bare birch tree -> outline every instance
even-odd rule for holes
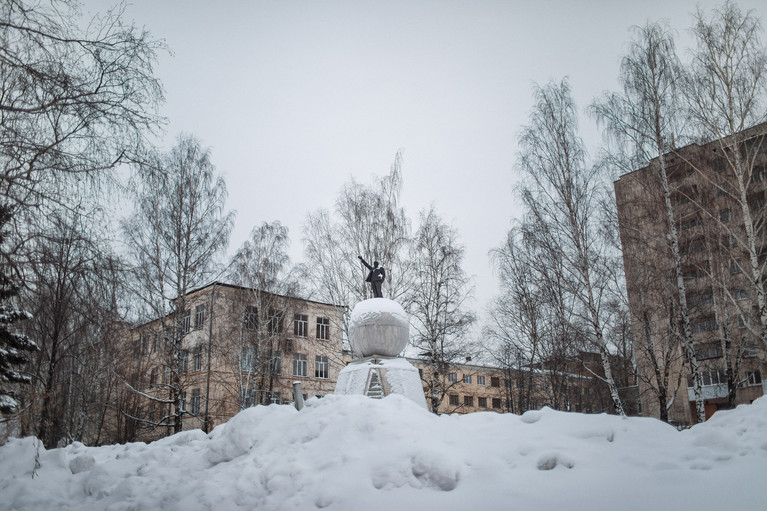
[[[464,249],[458,240],[458,233],[441,219],[435,210],[421,213],[419,228],[415,236],[412,257],[414,263],[415,281],[411,297],[408,301],[414,333],[410,343],[420,351],[420,356],[426,359],[431,369],[426,382],[427,401],[432,412],[436,413],[449,388],[448,374],[451,364],[464,362],[476,352],[467,334],[476,317],[468,308],[472,290],[470,281],[462,268]]]
[[[666,229],[663,233],[671,256],[676,287],[676,295],[681,322],[681,338],[692,373],[698,423],[706,420],[702,392],[702,376],[694,348],[686,286],[683,276],[684,263],[679,241],[677,213],[672,200],[672,192],[666,160],[681,129],[680,121],[681,101],[678,86],[682,76],[680,66],[675,53],[673,37],[667,26],[656,23],[636,28],[637,37],[630,45],[628,53],[623,59],[621,66],[622,93],[609,93],[592,105],[592,111],[622,152],[626,146],[630,148],[628,158],[614,157],[609,160],[613,163],[634,169],[645,166],[655,159],[655,174],[662,193],[663,209]]]
[[[168,395],[164,402],[174,406],[172,425],[174,432],[181,431],[184,411],[180,375],[182,371],[182,340],[189,327],[185,320],[187,293],[207,282],[213,271],[216,258],[227,245],[235,213],[225,211],[226,187],[223,177],[217,175],[208,150],[202,148],[198,140],[192,136],[182,134],[170,152],[149,159],[150,163],[141,166],[135,194],[136,212],[122,224],[123,233],[133,260],[133,278],[147,314],[160,320],[163,332],[169,339],[166,365],[171,375],[167,385]]]
[[[603,379],[609,390],[615,412],[623,416],[624,412],[610,362],[610,344],[604,333],[605,320],[603,307],[610,293],[611,277],[606,265],[605,248],[598,231],[597,205],[600,184],[597,168],[587,166],[583,143],[577,135],[577,116],[568,83],[564,80],[559,83],[552,83],[535,89],[536,103],[530,118],[530,124],[524,127],[520,136],[520,152],[516,164],[527,175],[529,184],[523,191],[523,202],[529,213],[545,231],[541,235],[550,238],[552,247],[558,247],[565,264],[565,282],[578,305],[574,311],[588,327],[587,332],[591,344],[599,353],[602,363]]]
[[[120,163],[131,161],[162,121],[156,111],[163,98],[162,86],[152,73],[157,53],[165,48],[163,43],[153,39],[147,31],[125,23],[122,8],[113,9],[87,22],[81,18],[78,2],[74,0],[53,0],[49,2],[29,2],[25,0],[11,0],[0,3],[0,183],[1,207],[12,214],[5,224],[8,234],[0,250],[3,265],[18,288],[24,289],[24,274],[30,274],[30,265],[37,262],[23,259],[24,245],[44,234],[37,229],[62,206],[71,206],[69,183],[80,181],[96,184]],[[0,339],[0,349],[14,349]]]
[[[283,355],[291,332],[285,325],[292,325],[296,312],[292,298],[298,296],[300,288],[299,279],[287,253],[289,245],[288,229],[278,221],[266,222],[252,229],[250,237],[238,250],[229,266],[229,281],[249,289],[247,303],[234,304],[233,314],[247,310],[249,315],[246,321],[233,321],[232,325],[238,325],[238,332],[232,332],[232,337],[240,339],[234,349],[224,355],[230,365],[240,377],[234,379],[237,389],[232,389],[240,398],[237,404],[242,408],[256,404],[267,404],[273,401],[273,391],[275,380],[281,373]]]
[[[715,164],[733,178],[729,190],[724,190],[719,182],[712,184],[736,202],[742,222],[742,229],[733,229],[730,234],[740,248],[746,252],[748,260],[743,269],[748,280],[756,317],[757,335],[761,340],[762,351],[767,349],[767,295],[765,289],[765,261],[759,258],[764,247],[765,211],[765,191],[757,192],[753,188],[763,181],[766,163],[764,131],[753,133],[748,128],[767,121],[767,50],[760,39],[762,29],[760,20],[751,12],[744,12],[734,3],[728,2],[709,15],[698,9],[693,30],[697,43],[690,68],[684,83],[689,113],[701,138],[715,141],[719,147],[719,160]]]

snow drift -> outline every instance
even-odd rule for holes
[[[767,501],[764,473],[767,468],[767,398],[729,412],[718,412],[710,421],[682,432],[654,419],[566,413],[545,409],[518,415],[487,413],[433,416],[402,396],[392,395],[377,401],[362,396],[331,396],[310,399],[301,413],[288,406],[255,407],[245,410],[207,436],[200,431],[184,432],[151,444],[139,443],[92,448],[76,443],[61,449],[44,450],[35,438],[14,439],[0,449],[0,510],[162,510],[313,509],[348,510],[373,509],[573,509],[577,510],[726,509],[762,509]]]

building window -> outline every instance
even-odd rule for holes
[[[449,397],[449,405],[452,406],[459,406],[459,396],[454,394],[450,394]]]
[[[705,250],[705,243],[701,240],[697,240],[691,242],[685,246],[682,250],[684,254],[692,254],[701,252]]]
[[[458,381],[458,377],[457,373],[453,372],[452,372],[448,374],[448,382],[451,383],[455,383]]]
[[[269,401],[270,404],[280,404],[281,402],[281,396],[280,392],[276,392],[272,391],[267,394]]]
[[[423,369],[420,369],[419,367],[418,371],[420,379],[424,380],[423,379],[424,375]]]
[[[200,329],[203,327],[205,318],[205,305],[201,304],[196,306],[195,313],[195,329]]]
[[[170,384],[171,370],[171,368],[167,366],[164,367],[163,380],[163,384],[168,385]]]
[[[712,370],[710,371],[703,371],[702,374],[703,385],[706,386],[725,384],[727,381],[726,374],[722,371]]]
[[[181,374],[186,374],[188,369],[188,358],[189,354],[187,350],[182,350],[179,354],[179,370]]]
[[[308,325],[308,316],[301,314],[294,314],[294,335],[298,337],[307,337]]]
[[[694,268],[683,271],[683,278],[686,280],[694,280],[698,278],[701,274],[697,268]]]
[[[179,410],[182,412],[186,411],[186,392],[181,392],[179,395]]]
[[[732,212],[729,208],[724,210],[720,211],[719,217],[721,222],[726,223],[730,222],[732,217]]]
[[[491,387],[500,387],[500,378],[498,377],[491,377]]]
[[[698,218],[696,217],[691,218],[691,219],[681,222],[680,226],[680,230],[687,230],[692,228],[698,225]]]
[[[299,376],[306,377],[308,373],[307,355],[305,354],[296,353],[293,357],[293,376]]]
[[[198,415],[200,411],[200,389],[193,389],[192,392],[191,403],[191,407],[190,412],[194,415]]]
[[[718,327],[714,318],[709,318],[693,323],[692,327],[693,333],[709,332],[714,330]]]
[[[316,322],[316,338],[319,340],[330,340],[330,331],[329,333],[330,322],[329,318],[325,317],[317,317]]]
[[[267,327],[268,333],[273,334],[277,334],[282,333],[283,329],[283,312],[275,309],[270,309]]]
[[[485,397],[478,397],[478,407],[483,408],[487,408],[487,398]]]
[[[245,310],[243,319],[246,329],[253,331],[258,329],[258,309],[254,306],[247,306]]]
[[[737,322],[738,328],[744,328],[750,324],[750,314],[748,313],[737,314]]]
[[[721,346],[706,346],[708,347],[703,347],[696,350],[696,356],[697,360],[701,361],[703,360],[721,358],[723,353]]]
[[[504,380],[505,388],[508,389],[513,389],[513,380],[511,379],[506,379]]]
[[[191,309],[186,309],[184,312],[183,316],[182,327],[183,333],[186,334],[190,332],[191,328]]]
[[[466,384],[472,384],[472,375],[470,374],[463,374],[463,383]]]
[[[193,354],[193,371],[200,371],[202,363],[202,344],[195,347]]]
[[[499,398],[492,398],[492,408],[495,409],[500,409],[501,407],[501,399]]]
[[[761,385],[762,383],[760,372],[758,371],[753,371],[747,372],[747,376],[743,383],[747,386],[752,386]]]
[[[745,289],[746,288],[733,288],[729,290],[733,298],[734,299],[739,301],[741,300],[745,300],[747,297],[747,293]]]
[[[281,352],[277,351],[270,357],[272,374],[275,375],[281,375]]]
[[[740,263],[740,261],[736,259],[730,261],[729,270],[731,275],[732,274],[737,274],[742,273],[742,269]]]
[[[315,358],[315,377],[318,378],[325,379],[329,378],[329,370],[328,357],[326,356],[317,355]]]
[[[241,367],[241,371],[250,371],[256,369],[256,362],[255,349],[250,346],[245,346],[242,348],[240,362]]]
[[[713,303],[713,295],[711,292],[694,295],[688,297],[688,307],[695,307],[701,305],[707,305]]]
[[[474,403],[474,399],[473,396],[464,396],[464,406],[466,406],[473,407]]]
[[[477,385],[481,386],[485,386],[486,384],[486,377],[483,375],[477,375]]]
[[[150,372],[150,377],[149,384],[150,388],[157,386],[158,369],[157,367],[153,367]]]

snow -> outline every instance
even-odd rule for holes
[[[377,369],[382,380],[382,384],[386,387],[389,393],[395,393],[403,396],[411,400],[422,408],[427,409],[427,405],[424,394],[422,382],[417,369],[408,361],[404,358],[387,358],[373,357],[372,359],[362,360],[351,362],[340,371],[335,390],[335,395],[365,395],[370,371]]]
[[[375,322],[376,318],[382,317],[391,324],[396,326],[405,325],[409,325],[407,315],[401,305],[392,300],[384,298],[374,298],[358,302],[353,309],[350,318],[349,327],[353,328],[361,324],[371,322]]]
[[[520,415],[488,413],[434,416],[401,395],[391,395],[379,400],[358,396],[331,396],[309,399],[300,413],[288,405],[248,408],[208,435],[198,430],[184,432],[150,444],[139,443],[92,448],[76,443],[61,449],[44,450],[35,438],[13,439],[0,449],[0,510],[148,510],[327,509],[331,510],[452,509],[566,509],[570,510],[763,509],[767,494],[764,476],[767,465],[767,397],[731,411],[718,411],[710,421],[681,432],[654,419],[568,413],[545,409]]]

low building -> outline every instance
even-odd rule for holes
[[[560,410],[588,413],[601,412],[612,412],[611,401],[604,385],[580,364],[573,364],[572,370],[565,372],[542,368],[503,368],[469,362],[451,364],[441,386],[445,395],[438,408],[438,413],[469,413],[483,411],[520,414],[526,411],[547,406]],[[431,367],[426,359],[408,358],[410,362],[419,370],[428,402],[430,397],[428,393],[428,383],[432,376]]]

